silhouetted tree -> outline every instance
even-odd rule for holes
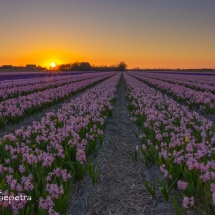
[[[87,62],[76,62],[71,65],[71,70],[74,71],[88,71],[92,70],[92,66]]]
[[[125,71],[127,67],[127,65],[123,62],[121,62],[117,65],[113,65],[109,66],[105,65],[99,66],[91,66],[90,63],[86,62],[73,62],[75,63],[67,64],[62,64],[58,66],[58,69],[62,71]]]
[[[71,69],[71,65],[69,64],[62,64],[56,67],[58,67],[58,70],[65,71],[67,71]]]
[[[124,62],[120,62],[117,67],[118,67],[118,70],[121,71],[125,71],[127,67],[127,66]]]

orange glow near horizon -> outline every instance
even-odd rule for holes
[[[201,58],[197,52],[195,57],[193,54],[191,59],[187,53],[187,56],[179,53],[175,53],[162,52],[158,52],[146,49],[146,52],[142,54],[137,49],[136,54],[133,49],[133,53],[132,57],[126,56],[123,52],[121,57],[117,57],[121,54],[115,52],[116,57],[108,50],[104,55],[106,56],[97,56],[97,53],[94,52],[90,53],[84,53],[83,49],[83,58],[80,53],[76,55],[73,53],[58,51],[49,51],[39,52],[31,54],[27,54],[21,57],[15,56],[15,52],[13,56],[0,57],[0,65],[5,65],[24,66],[27,64],[35,64],[38,66],[49,68],[53,62],[56,65],[71,63],[78,61],[80,62],[83,61],[88,62],[92,65],[98,66],[105,65],[109,66],[118,64],[119,62],[123,61],[127,64],[129,69],[138,67],[141,68],[150,68],[148,69],[157,68],[168,68],[172,69],[177,68],[215,68],[215,61],[212,60],[212,58]],[[161,58],[160,53],[163,53]]]
[[[137,41],[132,44],[126,44],[126,41],[122,42],[122,41],[118,44],[119,48],[112,50],[111,46],[117,46],[117,41],[108,47],[106,47],[105,51],[102,51],[102,47],[100,47],[100,43],[96,44],[88,44],[87,47],[80,43],[74,44],[72,48],[62,44],[58,47],[56,44],[55,49],[46,48],[45,41],[41,41],[40,47],[33,49],[22,49],[14,41],[12,46],[17,48],[15,49],[11,49],[6,52],[0,52],[0,65],[4,65],[8,64],[16,66],[24,66],[27,64],[35,64],[38,66],[49,68],[51,63],[53,62],[57,65],[71,63],[78,61],[80,62],[84,61],[96,66],[106,65],[108,66],[117,64],[123,60],[128,66],[128,68],[164,68],[215,68],[214,52],[209,44],[203,47],[198,47],[188,41],[185,42],[183,48],[180,43],[176,44],[172,43],[169,39],[169,47],[165,47],[163,37],[157,39],[156,43],[149,45],[147,40],[140,44]],[[203,55],[202,53],[208,53]]]

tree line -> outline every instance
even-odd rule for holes
[[[89,62],[74,62],[76,63],[68,64],[62,64],[57,66],[58,70],[63,71],[125,71],[127,67],[126,63],[124,62],[120,62],[120,63],[116,65],[106,66],[107,65],[101,66],[91,66]]]

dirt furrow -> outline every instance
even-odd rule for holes
[[[122,78],[121,78],[113,114],[110,118],[104,133],[104,144],[95,161],[98,163],[98,167],[102,172],[101,176],[95,186],[92,186],[91,181],[88,175],[82,182],[74,184],[71,193],[71,200],[68,212],[68,215],[143,215],[152,214],[159,215],[164,214],[166,215],[175,214],[171,204],[164,202],[163,198],[158,194],[157,200],[152,199],[149,193],[145,188],[142,182],[142,179],[150,179],[155,178],[157,174],[156,170],[157,170],[156,166],[152,166],[150,169],[146,169],[143,164],[138,161],[135,161],[127,152],[134,152],[135,146],[139,143],[132,130],[137,130],[137,129],[130,119],[129,112],[127,108],[126,92],[125,85]]]

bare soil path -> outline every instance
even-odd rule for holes
[[[146,169],[143,164],[138,161],[136,161],[126,152],[134,152],[135,147],[138,143],[138,140],[132,130],[137,130],[137,128],[130,119],[129,112],[127,108],[126,92],[125,85],[122,78],[121,78],[114,109],[113,116],[110,118],[104,133],[104,142],[103,146],[99,152],[98,156],[95,160],[98,164],[98,168],[103,172],[95,186],[92,186],[91,179],[87,175],[82,182],[74,184],[71,193],[71,200],[67,215],[153,215],[171,215],[175,214],[172,204],[164,202],[163,198],[157,187],[157,200],[152,199],[151,196],[145,188],[142,182],[142,179],[150,180],[157,176],[157,168],[154,164],[150,169]]]

